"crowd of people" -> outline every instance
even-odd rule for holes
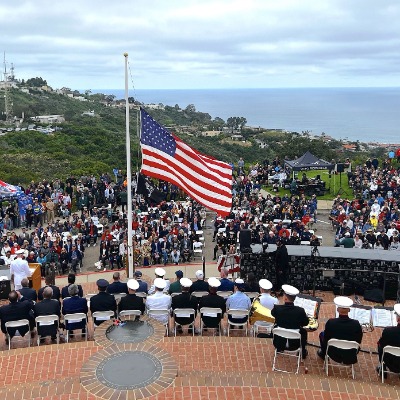
[[[400,194],[400,177],[399,170],[390,159],[383,162],[380,167],[378,159],[368,159],[364,165],[357,165],[348,174],[349,185],[354,191],[354,199],[344,198],[340,195],[334,200],[332,209],[329,217],[336,235],[335,246],[342,246],[348,248],[354,248],[388,250],[400,250],[399,236],[400,224],[400,212],[399,208]]]

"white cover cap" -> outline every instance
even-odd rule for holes
[[[22,249],[18,250],[15,252],[15,254],[20,255],[25,253],[26,252]]]
[[[351,233],[347,232],[346,231],[345,236],[350,236],[350,234]]]
[[[396,304],[394,306],[394,311],[399,317],[400,315],[400,303]]]
[[[155,274],[158,276],[163,276],[167,273],[166,272],[163,268],[156,268],[155,270]]]
[[[241,278],[237,278],[235,281],[235,283],[241,285],[239,284],[244,284],[244,280]]]
[[[200,279],[204,278],[204,275],[202,270],[197,270],[195,274],[198,279]]]
[[[273,285],[272,284],[269,280],[265,279],[261,279],[259,282],[259,286],[263,289],[265,290],[269,290],[272,289]]]
[[[337,307],[342,308],[349,308],[353,305],[353,301],[351,298],[344,296],[339,296],[334,298],[334,302]]]
[[[208,282],[209,286],[217,288],[218,287],[222,284],[221,283],[218,279],[214,277],[210,277],[208,280]]]
[[[156,278],[154,281],[154,286],[159,289],[165,289],[165,288],[167,284],[167,282],[162,278]]]
[[[137,290],[139,287],[139,281],[138,283],[136,279],[129,279],[127,283],[128,288],[132,290]]]
[[[299,294],[299,290],[293,286],[289,285],[282,285],[282,289],[287,295],[292,296],[297,296]]]
[[[179,281],[182,287],[186,287],[187,288],[191,286],[192,285],[192,281],[188,278],[183,277],[183,278],[179,279],[181,280]]]

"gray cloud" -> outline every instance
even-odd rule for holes
[[[15,64],[17,77],[44,76],[53,87],[67,85],[77,88],[120,88],[123,71],[123,52],[129,52],[131,68],[138,88],[244,87],[297,86],[347,86],[350,80],[355,86],[399,86],[400,80],[398,69],[400,42],[398,31],[400,4],[396,1],[348,0],[326,0],[322,2],[289,0],[249,0],[161,1],[138,2],[128,1],[110,3],[104,0],[53,2],[49,0],[24,0],[0,6],[1,50],[6,51],[8,61]]]

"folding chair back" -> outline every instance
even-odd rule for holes
[[[114,311],[110,310],[106,310],[108,311],[97,311],[92,314],[94,329],[96,329],[100,324],[96,322],[98,321],[102,321],[101,322],[109,320],[115,315]]]
[[[298,374],[302,354],[301,337],[299,330],[294,329],[288,329],[279,327],[275,327],[272,331],[274,337],[276,336],[285,339],[288,344],[288,340],[299,340],[299,347],[295,349],[291,350],[284,349],[283,351],[278,351],[274,343],[275,349],[272,371],[276,371],[285,372],[289,372],[291,371],[276,368],[276,360],[279,355],[293,357],[297,357],[297,368],[295,373]]]
[[[188,328],[192,328],[192,334],[194,337],[194,331],[195,315],[196,313],[194,309],[184,308],[176,308],[173,313],[174,315],[174,322],[175,320],[174,329],[174,335],[176,336],[177,331],[177,327],[183,324],[178,324],[180,323],[176,322],[176,318],[190,318],[191,322],[188,324]]]
[[[398,371],[392,372],[388,366],[385,362],[385,356],[390,355],[392,359],[393,358],[397,358],[397,365],[400,365],[400,347],[392,346],[388,345],[383,348],[381,365],[380,368],[382,383],[384,383],[384,377],[385,373],[398,374]],[[385,371],[385,365],[387,369]]]
[[[127,316],[141,316],[141,311],[139,310],[124,310],[118,313],[120,318]]]
[[[5,323],[6,332],[6,336],[8,339],[8,345],[9,351],[11,348],[11,341],[12,337],[11,337],[9,332],[9,328],[15,328],[16,330],[14,337],[16,336],[18,329],[26,326],[28,327],[28,331],[25,335],[28,339],[28,346],[30,347],[31,342],[30,333],[30,327],[29,320],[27,319],[20,319],[22,320],[10,321]]]
[[[328,341],[324,364],[327,377],[329,373],[329,365],[338,367],[351,368],[352,372],[352,378],[355,379],[355,375],[354,364],[357,363],[357,353],[360,346],[358,342],[338,339],[333,338]],[[331,348],[335,348],[341,350],[352,350],[356,353],[355,362],[350,364],[344,364],[331,358],[329,352]],[[336,362],[335,364],[329,363],[330,359]]]
[[[59,324],[59,317],[56,315],[47,315],[45,316],[37,316],[35,319],[36,326],[37,332],[37,344],[39,347],[41,337],[39,334],[39,328],[45,326],[53,326],[56,322],[56,336],[57,344],[59,344],[59,330],[58,332]]]
[[[68,344],[69,338],[70,333],[69,335],[70,328],[69,330],[68,324],[78,323],[82,323],[83,328],[76,328],[79,329],[86,329],[86,332],[82,332],[82,335],[85,335],[86,342],[88,337],[87,322],[87,315],[84,313],[74,313],[72,314],[68,314],[64,315],[65,328],[66,332],[66,341]]]

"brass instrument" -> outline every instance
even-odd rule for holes
[[[261,305],[259,297],[256,297],[253,301],[250,311],[249,317],[249,321],[252,326],[256,321],[262,321],[274,323],[275,319],[271,314],[271,310]],[[308,325],[304,327],[305,330],[310,331],[314,331],[318,329],[319,324],[317,319],[313,317],[309,317],[309,321]]]

